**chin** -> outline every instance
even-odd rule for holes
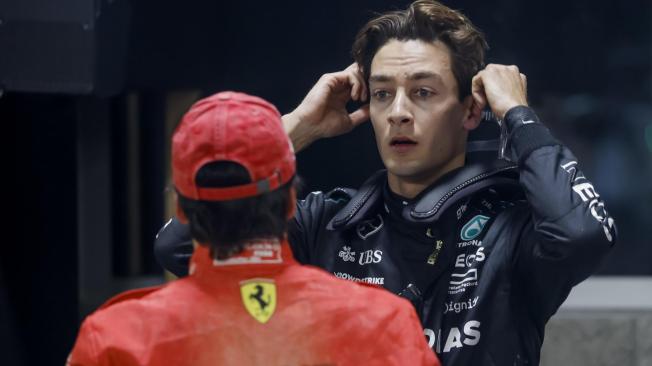
[[[427,171],[424,167],[414,163],[415,162],[401,162],[392,161],[385,163],[386,169],[387,167],[388,172],[395,176],[402,178],[408,179],[412,179],[426,175]]]

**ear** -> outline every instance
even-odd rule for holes
[[[188,220],[186,215],[182,208],[180,206],[178,200],[178,196],[175,192],[174,198],[176,210],[176,216],[179,221],[183,224],[188,224]]]
[[[295,216],[296,210],[296,201],[297,203],[296,194],[296,189],[293,187],[291,187],[289,200],[290,200],[288,207],[287,217],[285,217],[289,220],[291,219]]]
[[[462,125],[465,130],[470,131],[478,127],[482,119],[482,109],[479,104],[477,104],[472,95],[466,96],[462,103],[464,110],[464,115]]]

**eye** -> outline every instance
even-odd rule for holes
[[[424,99],[429,97],[435,95],[435,92],[426,88],[418,88],[417,90],[416,88],[415,95],[418,97]]]
[[[390,93],[388,91],[384,90],[377,90],[372,93],[374,98],[381,101],[386,99],[390,97]]]

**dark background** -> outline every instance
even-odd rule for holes
[[[356,31],[373,13],[405,7],[408,1],[240,2],[189,0],[181,2],[106,0],[91,1],[1,0],[0,7],[0,109],[4,155],[10,157],[11,169],[5,169],[6,233],[0,256],[0,354],[2,364],[62,364],[74,341],[81,317],[118,290],[162,281],[162,272],[151,255],[153,236],[166,219],[167,143],[173,122],[195,97],[227,89],[244,91],[272,101],[283,114],[293,109],[321,74],[342,69],[352,62],[348,52]],[[515,64],[528,76],[530,102],[556,136],[574,150],[587,174],[604,198],[619,228],[619,243],[600,271],[600,275],[652,275],[652,6],[649,1],[565,0],[536,1],[450,1],[445,4],[464,11],[486,34],[491,47],[487,62]],[[317,142],[299,155],[299,169],[309,190],[327,190],[336,186],[356,186],[381,166],[369,125],[363,125],[347,136]]]

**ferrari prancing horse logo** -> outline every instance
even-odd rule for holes
[[[243,304],[248,313],[255,319],[261,323],[266,323],[271,317],[275,311],[277,300],[276,287],[274,281],[270,279],[262,279],[258,278],[240,282],[241,295]]]

